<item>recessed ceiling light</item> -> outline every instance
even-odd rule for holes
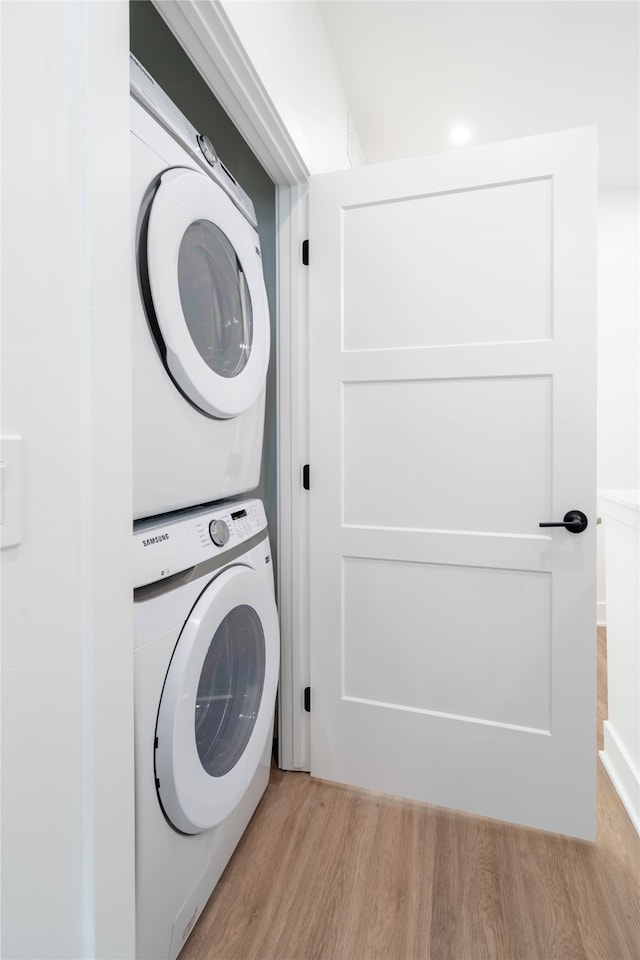
[[[460,144],[467,142],[471,137],[471,128],[465,124],[458,124],[450,129],[449,135],[450,139],[453,143]]]

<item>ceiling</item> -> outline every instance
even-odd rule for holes
[[[468,144],[478,144],[596,123],[599,131],[601,188],[617,188],[638,186],[640,4],[634,0],[340,0],[319,0],[318,4],[335,57],[366,163],[431,153],[454,148],[448,133],[454,124],[466,123],[472,132]]]

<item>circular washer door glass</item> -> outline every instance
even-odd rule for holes
[[[234,249],[227,237],[217,226],[208,220],[201,219],[189,224],[183,236],[178,253],[178,278],[180,301],[189,333],[199,354],[213,372],[224,378],[236,378],[244,369],[250,356],[253,337],[253,314],[248,284],[242,266]]]
[[[253,608],[247,605],[239,605],[227,614],[214,634],[204,661],[198,685],[195,707],[195,732],[197,752],[204,769],[211,777],[223,777],[234,767],[243,753],[251,737],[261,704],[265,673],[265,640],[261,621]]]
[[[263,573],[239,563],[224,570],[206,585],[189,614],[171,655],[158,709],[154,750],[155,779],[158,798],[168,821],[180,832],[194,834],[220,824],[238,805],[263,761],[268,746],[276,695],[279,661],[279,628],[273,588]]]

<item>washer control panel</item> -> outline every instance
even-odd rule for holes
[[[218,504],[214,507],[192,509],[179,512],[169,517],[138,521],[134,522],[134,588],[153,583],[184,571],[211,558],[227,554],[266,531],[267,523],[263,503],[258,499]]]

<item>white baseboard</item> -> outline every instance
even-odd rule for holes
[[[597,626],[606,626],[606,601],[597,601]]]
[[[636,830],[640,835],[640,776],[633,764],[627,752],[619,740],[609,721],[604,721],[604,750],[600,752],[600,758]]]

